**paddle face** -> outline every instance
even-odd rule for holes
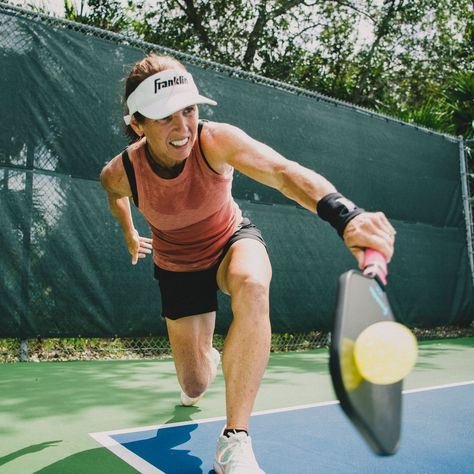
[[[370,325],[382,321],[395,321],[386,295],[380,284],[372,277],[366,276],[357,271],[352,270],[341,275],[339,282],[337,307],[332,335],[330,353],[330,371],[335,391],[341,403],[342,409],[375,453],[379,455],[392,455],[398,450],[401,429],[402,381],[391,384],[381,385],[373,384],[362,378],[355,365],[353,355],[354,345],[361,332]]]

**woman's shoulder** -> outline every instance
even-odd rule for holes
[[[203,134],[210,138],[218,139],[226,135],[238,132],[240,129],[237,127],[228,123],[205,120],[201,121],[202,125],[202,130],[201,134]]]
[[[210,167],[217,173],[223,175],[228,173],[231,167],[226,162],[226,158],[228,146],[227,146],[229,134],[233,134],[232,130],[234,127],[226,123],[208,121],[204,121],[199,138],[200,142],[200,147]]]
[[[145,139],[144,137],[140,139],[127,146],[125,150],[120,154],[122,155],[125,151],[127,152],[129,157],[132,162],[137,154],[138,153],[142,150],[144,150],[144,149],[146,142],[146,137]]]
[[[131,190],[125,167],[127,165],[123,162],[128,158],[133,165],[134,160],[136,160],[137,152],[144,147],[144,140],[140,140],[131,144],[107,163],[102,170],[100,176],[100,180],[103,187],[109,192],[126,196],[131,196]]]
[[[206,121],[203,125],[200,137],[201,142],[211,153],[218,152],[221,156],[225,155],[226,151],[230,151],[234,144],[239,142],[247,136],[245,132],[238,127],[227,123]]]

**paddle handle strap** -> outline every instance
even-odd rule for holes
[[[385,257],[379,252],[375,250],[371,249],[366,249],[364,253],[363,272],[364,275],[375,277],[385,286],[387,285],[387,263]]]

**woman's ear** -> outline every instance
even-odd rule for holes
[[[141,125],[136,119],[134,115],[132,115],[130,121],[130,125],[135,133],[140,137],[141,137],[144,135],[144,131]]]

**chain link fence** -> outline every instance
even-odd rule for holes
[[[43,361],[87,360],[104,359],[138,359],[168,357],[171,353],[168,337],[144,337],[142,338],[115,338],[111,339],[95,338],[76,338],[32,339],[28,340],[10,339],[0,339],[0,356],[3,363],[9,362],[28,361],[36,362]],[[271,352],[284,352],[300,350],[305,350],[328,347],[330,335],[319,331],[315,331],[305,334],[272,334]],[[222,352],[224,346],[225,336],[215,334],[213,344],[215,348]]]
[[[143,338],[125,338],[103,339],[92,338],[50,339],[32,339],[28,340],[10,339],[0,339],[0,359],[1,363],[24,362],[89,360],[140,359],[153,359],[172,356],[168,337],[145,337]],[[298,333],[272,334],[271,351],[276,352],[305,351],[329,347],[331,334],[318,331],[314,331],[306,334]],[[468,327],[441,327],[425,329],[416,328],[412,329],[419,341],[451,338],[474,337],[474,323]],[[214,335],[214,347],[220,351],[224,349],[225,336]]]

